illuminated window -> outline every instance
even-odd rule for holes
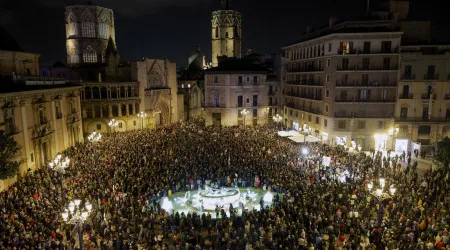
[[[86,63],[96,63],[97,61],[97,56],[96,52],[91,46],[87,46],[83,53],[83,62]]]
[[[71,64],[78,64],[79,62],[79,55],[77,54],[74,54],[70,55],[70,60]]]
[[[74,23],[69,23],[68,25],[67,36],[69,37],[74,36],[78,36],[78,28],[77,23],[76,23],[72,22]]]
[[[82,25],[82,36],[85,37],[91,38],[95,38],[95,23],[93,22],[83,22]]]
[[[340,46],[341,53],[346,54],[348,54],[352,52],[353,48],[353,42],[342,42],[341,41]]]
[[[98,23],[98,36],[99,38],[108,39],[109,37],[109,28],[107,23]]]

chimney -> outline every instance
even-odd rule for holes
[[[98,74],[98,82],[101,83],[102,81],[102,76],[100,72]]]

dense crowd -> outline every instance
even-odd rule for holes
[[[449,212],[448,176],[438,171],[429,171],[420,179],[416,163],[402,163],[398,157],[387,158],[378,153],[369,154],[349,152],[345,148],[314,144],[300,146],[277,136],[276,131],[267,127],[246,128],[232,127],[206,127],[193,123],[183,123],[155,129],[126,132],[103,137],[101,142],[78,144],[62,153],[72,160],[61,181],[59,173],[46,168],[30,172],[0,195],[0,249],[78,249],[79,241],[76,227],[63,221],[61,215],[68,202],[76,198],[93,203],[93,209],[81,230],[85,249],[260,249],[450,249],[449,232],[450,217]],[[216,220],[207,213],[169,213],[160,207],[160,199],[179,191],[191,190],[210,182],[223,186],[249,186],[268,189],[284,194],[281,202],[257,210],[245,211],[240,215],[222,213]],[[386,179],[385,190],[395,187],[396,193],[378,198],[368,189],[368,182],[379,188],[381,176]],[[322,166],[323,155],[331,157],[330,166]],[[308,147],[308,155],[301,154],[302,147]]]

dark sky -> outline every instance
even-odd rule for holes
[[[188,56],[195,51],[195,46],[199,45],[209,61],[211,56],[210,29],[211,23],[210,19],[212,11],[219,8],[221,0],[92,0],[93,4],[114,9],[115,14],[116,40],[122,60],[137,60],[144,57],[153,58],[166,58],[177,63],[178,67],[186,66]],[[278,53],[283,45],[299,39],[306,29],[307,24],[314,28],[328,24],[329,16],[337,16],[340,20],[365,15],[366,0],[231,0],[232,8],[241,12],[243,17],[243,53],[249,48],[261,53]],[[84,4],[86,0],[0,0],[0,24],[13,35],[21,46],[27,51],[41,54],[41,63],[46,64],[58,60],[65,61],[65,43],[64,6],[72,4]],[[434,34],[441,37],[450,34],[445,26],[446,20],[445,9],[435,0],[418,0],[412,2],[410,6],[410,19],[417,20],[430,20],[435,24]],[[381,0],[371,0],[373,4]]]

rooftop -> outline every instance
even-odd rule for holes
[[[67,81],[61,78],[49,77],[36,77],[22,76],[0,75],[0,93],[8,93],[29,91],[40,90],[44,90],[62,88],[75,87],[82,85],[67,82]]]
[[[260,72],[262,73],[270,71],[268,69],[258,64],[252,63],[252,61],[246,59],[242,59],[230,58],[231,59],[227,59],[220,62],[218,67],[216,67],[205,70],[206,73],[219,72]]]

